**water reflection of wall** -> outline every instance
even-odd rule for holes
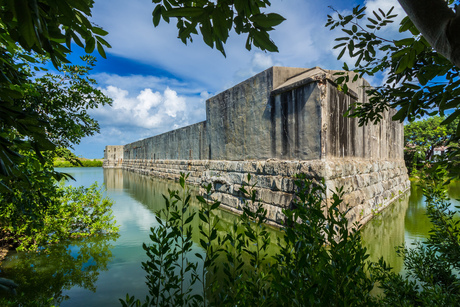
[[[107,190],[119,190],[123,189],[123,171],[120,169],[109,168],[105,168],[103,169],[104,175],[104,184]]]
[[[400,272],[403,266],[403,262],[401,258],[396,256],[395,247],[403,245],[405,238],[405,218],[409,203],[409,195],[407,194],[384,210],[369,223],[364,226],[362,232],[363,243],[367,247],[371,262],[372,261],[376,261],[381,257],[394,268],[396,272]]]
[[[150,211],[154,214],[165,207],[165,202],[163,195],[169,196],[168,190],[181,190],[180,185],[176,182],[172,181],[139,174],[124,170],[118,169],[104,169],[104,181],[108,190],[113,189],[118,190],[123,189],[125,193],[129,194],[132,198],[145,206]],[[235,220],[238,219],[238,215],[224,210],[217,210],[215,214],[220,218],[220,232],[225,233],[229,230]],[[195,197],[198,193],[198,188],[194,186],[189,186],[192,195],[191,200],[191,204],[192,210],[198,210],[199,204]],[[268,228],[271,235],[272,242],[276,242],[281,233],[274,229]],[[197,230],[200,222],[197,215],[192,222],[192,227]],[[199,237],[198,230],[193,235],[194,242],[199,242]]]

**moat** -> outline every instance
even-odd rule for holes
[[[113,211],[120,229],[119,236],[103,239],[78,240],[53,246],[51,254],[37,255],[30,253],[11,253],[1,267],[0,276],[13,279],[20,283],[19,298],[24,302],[36,300],[53,304],[64,306],[119,306],[118,298],[124,298],[127,293],[143,299],[148,292],[145,282],[145,273],[141,267],[141,262],[147,259],[141,244],[148,241],[150,228],[156,225],[154,212],[161,208],[163,204],[162,194],[167,193],[167,189],[177,189],[178,185],[173,182],[145,176],[119,169],[81,168],[59,169],[70,174],[78,180],[69,184],[90,186],[95,180],[106,187],[108,196],[114,201]],[[405,196],[373,218],[364,228],[362,234],[364,242],[371,256],[371,260],[376,260],[382,256],[393,266],[395,271],[403,271],[402,260],[396,257],[394,247],[403,244],[409,245],[414,241],[422,239],[428,235],[429,221],[424,214],[425,208],[423,195],[413,181],[410,195]],[[451,199],[460,198],[460,182],[450,186],[449,195]],[[232,222],[235,216],[225,211],[221,211],[223,226]],[[452,200],[453,204],[460,205],[458,201]],[[196,252],[201,250],[196,246]]]

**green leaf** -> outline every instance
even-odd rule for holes
[[[212,16],[214,33],[216,34],[219,39],[225,42],[227,40],[228,36],[228,31],[226,21],[226,17],[223,12],[219,9],[215,9]]]
[[[337,58],[338,60],[341,59],[345,52],[346,51],[346,47],[344,47]]]
[[[407,111],[409,106],[407,105],[403,105],[400,110],[392,117],[392,120],[397,121],[398,119],[401,123],[406,117]]]
[[[217,209],[220,205],[222,203],[218,202],[215,202],[213,205],[212,203],[211,210]]]
[[[369,21],[374,24],[378,24],[379,23],[375,20],[371,18],[368,18]]]
[[[92,53],[94,51],[95,47],[95,42],[96,42],[94,37],[91,36],[90,38],[86,40],[85,52],[88,53]]]
[[[254,45],[262,49],[262,50],[266,50],[272,52],[278,52],[278,49],[276,45],[270,39],[268,34],[264,31],[263,31],[254,30],[249,33],[252,35]]]
[[[403,86],[407,88],[415,90],[419,90],[420,88],[420,86],[413,84],[407,83],[403,83]]]
[[[454,121],[454,120],[460,116],[460,110],[457,110],[455,111],[451,114],[444,120],[441,123],[441,125],[447,125]]]
[[[99,27],[92,27],[92,29],[93,33],[98,35],[105,36],[109,33],[108,32]]]
[[[185,221],[184,224],[188,224],[193,220],[194,216],[195,215],[193,215],[189,216]]]
[[[271,28],[280,24],[285,20],[285,18],[278,14],[274,13],[270,13],[268,14],[260,14],[254,15],[250,18],[256,25],[256,26],[264,28]]]
[[[409,56],[405,55],[404,57],[403,55],[397,65],[395,72],[395,74],[398,74],[403,72],[408,66],[409,60]]]
[[[407,38],[395,41],[394,42],[395,46],[400,47],[407,45],[412,45],[414,42],[415,41],[414,38],[410,37],[412,38]]]
[[[212,48],[214,47],[214,40],[213,38],[211,25],[209,19],[205,19],[202,24],[200,28],[201,33],[204,41],[206,44]]]
[[[103,37],[99,36],[95,36],[97,41],[101,43],[103,45],[109,48],[111,48],[111,46]]]
[[[97,49],[100,55],[105,59],[107,58],[106,55],[105,51],[100,42],[97,42]]]
[[[156,5],[154,11],[153,9],[152,16],[153,16],[152,21],[155,27],[157,27],[158,26],[161,19],[161,15],[162,9],[161,11],[162,6],[160,5]]]

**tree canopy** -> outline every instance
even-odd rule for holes
[[[103,29],[91,23],[88,19],[91,15],[93,0],[0,0],[0,6],[0,118],[0,190],[5,188],[5,182],[11,176],[19,176],[17,167],[23,159],[19,151],[24,150],[32,150],[36,152],[38,158],[44,163],[40,151],[54,149],[56,145],[53,141],[47,128],[49,118],[45,116],[41,104],[36,100],[33,104],[28,98],[34,97],[33,91],[40,90],[32,80],[34,70],[40,70],[44,60],[49,59],[58,70],[64,64],[69,63],[67,57],[71,52],[72,42],[83,48],[90,54],[96,47],[101,56],[105,57],[104,47],[111,47],[103,38],[107,33]]]
[[[95,64],[95,57],[83,56],[83,65],[71,65],[67,58],[74,43],[90,53],[96,49],[105,58],[104,47],[111,47],[103,38],[107,32],[89,21],[93,0],[0,0],[0,174],[0,239],[9,241],[13,245],[33,249],[76,234],[82,235],[87,231],[92,233],[115,230],[111,221],[110,202],[102,199],[95,189],[76,192],[64,190],[56,185],[56,181],[68,176],[55,171],[52,163],[55,155],[64,155],[66,151],[57,149],[78,144],[82,138],[99,132],[99,124],[87,114],[88,109],[111,103],[110,99],[95,87],[96,82],[87,76]],[[36,71],[43,71],[50,60],[58,72],[36,75]],[[97,216],[86,210],[94,210]],[[91,216],[92,221],[83,220]]]
[[[337,83],[342,84],[342,88],[347,92],[347,82],[351,82],[360,76],[373,76],[379,73],[387,74],[382,85],[367,89],[367,93],[371,97],[368,102],[358,102],[348,110],[350,115],[359,118],[360,124],[379,121],[382,117],[382,112],[391,108],[397,109],[397,113],[393,116],[393,120],[398,120],[402,122],[406,120],[410,122],[430,116],[438,115],[446,118],[439,124],[447,126],[456,121],[455,133],[451,137],[453,142],[460,137],[460,124],[457,120],[460,116],[460,87],[459,68],[442,55],[436,52],[408,17],[403,18],[398,31],[407,34],[405,38],[394,40],[383,37],[381,34],[386,26],[394,21],[396,15],[392,14],[392,8],[387,13],[382,10],[374,11],[372,17],[365,17],[365,7],[358,6],[353,9],[352,14],[344,16],[337,12],[334,16],[329,15],[326,26],[331,29],[340,28],[345,36],[336,38],[337,45],[333,48],[340,48],[339,60],[347,52],[350,57],[356,61],[353,65],[344,64],[344,72],[338,73]],[[438,166],[447,168],[453,177],[458,177],[460,173],[460,149],[452,145],[448,153],[448,159]]]

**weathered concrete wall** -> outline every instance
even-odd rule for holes
[[[207,120],[210,146],[210,160],[242,160],[265,159],[274,157],[272,152],[275,144],[270,141],[272,137],[272,129],[276,126],[281,127],[282,122],[280,115],[273,112],[273,106],[269,103],[271,94],[274,87],[287,81],[290,77],[307,71],[307,69],[298,68],[272,67],[237,85],[209,99],[206,105],[206,116]]]
[[[123,145],[119,145],[115,146],[111,145],[106,147],[105,151],[104,149],[104,154],[103,167],[106,168],[122,168],[122,164],[124,156],[123,157],[124,151],[124,147]]]
[[[391,114],[387,112],[379,124],[359,127],[357,119],[344,117],[344,113],[353,102],[367,100],[364,86],[370,86],[365,80],[361,80],[350,88],[349,94],[345,94],[337,89],[332,72],[318,68],[309,69],[273,67],[209,99],[206,108],[206,121],[136,142],[124,146],[123,168],[144,174],[169,179],[178,179],[181,172],[189,172],[189,182],[198,185],[213,184],[213,197],[221,201],[225,207],[233,211],[239,211],[243,202],[239,189],[247,174],[251,173],[256,183],[258,196],[268,211],[268,217],[272,223],[280,223],[282,209],[290,205],[294,193],[293,174],[304,173],[315,179],[324,178],[328,187],[327,198],[332,197],[330,190],[343,185],[345,193],[345,200],[351,207],[348,216],[351,222],[365,222],[376,212],[385,207],[410,187],[403,157],[403,124],[391,121]]]
[[[130,160],[150,160],[155,161],[160,159],[189,160],[209,159],[209,146],[207,134],[207,124],[206,121],[185,127],[132,143],[128,144],[124,146],[124,158]]]
[[[358,126],[358,119],[343,116],[351,104],[355,103],[357,99],[354,95],[345,95],[343,92],[337,91],[335,83],[327,82],[327,98],[323,102],[323,141],[326,158],[338,158],[353,157],[371,159],[403,159],[403,147],[404,134],[403,125],[397,122],[391,120],[394,110],[383,112],[383,118],[379,124],[362,126]],[[363,92],[364,99],[368,99]]]

